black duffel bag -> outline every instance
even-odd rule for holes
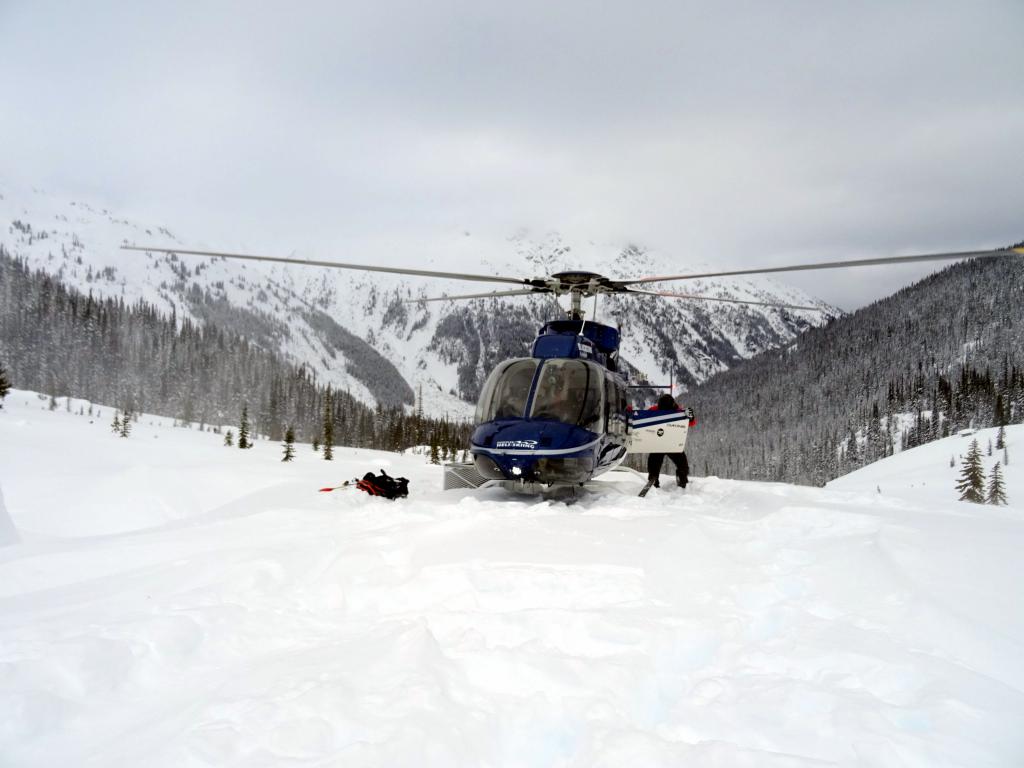
[[[363,478],[356,483],[357,488],[374,496],[382,496],[389,499],[403,498],[408,496],[408,479],[403,477],[393,478],[382,469],[378,476],[371,472],[366,473]]]

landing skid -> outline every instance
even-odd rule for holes
[[[599,482],[591,481],[583,484],[555,483],[550,485],[519,480],[490,480],[483,477],[470,462],[454,462],[443,465],[443,490],[502,488],[509,492],[522,495],[539,496],[548,499],[563,501],[570,503],[598,490],[603,485]],[[647,477],[628,467],[620,466],[612,469],[611,472],[628,472]]]

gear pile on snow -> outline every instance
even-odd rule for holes
[[[382,496],[389,499],[403,498],[408,496],[408,479],[403,477],[393,478],[381,468],[380,475],[375,475],[371,472],[366,473],[362,479],[356,482],[357,488],[375,496]]]

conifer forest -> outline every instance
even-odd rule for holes
[[[370,408],[344,391],[335,391],[318,383],[306,367],[287,362],[276,353],[209,322],[199,325],[190,320],[164,315],[151,305],[86,295],[6,254],[0,247],[0,354],[12,386],[61,396],[68,395],[114,406],[124,413],[148,412],[179,418],[182,422],[219,426],[239,423],[244,408],[251,425],[251,439],[282,440],[290,426],[297,440],[322,442],[325,425],[337,445],[396,450],[422,444],[437,444],[447,456],[467,446],[470,425],[426,416],[418,409],[408,414],[401,406]]]
[[[700,423],[687,446],[696,474],[819,485],[889,455],[964,430],[1024,422],[1024,264],[1021,259],[978,259],[954,264],[897,293],[804,334],[791,345],[742,362],[681,397],[696,410]]]

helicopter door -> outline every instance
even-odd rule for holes
[[[632,412],[630,419],[630,443],[628,453],[677,453],[685,450],[691,416],[688,410],[670,411],[647,410]]]

